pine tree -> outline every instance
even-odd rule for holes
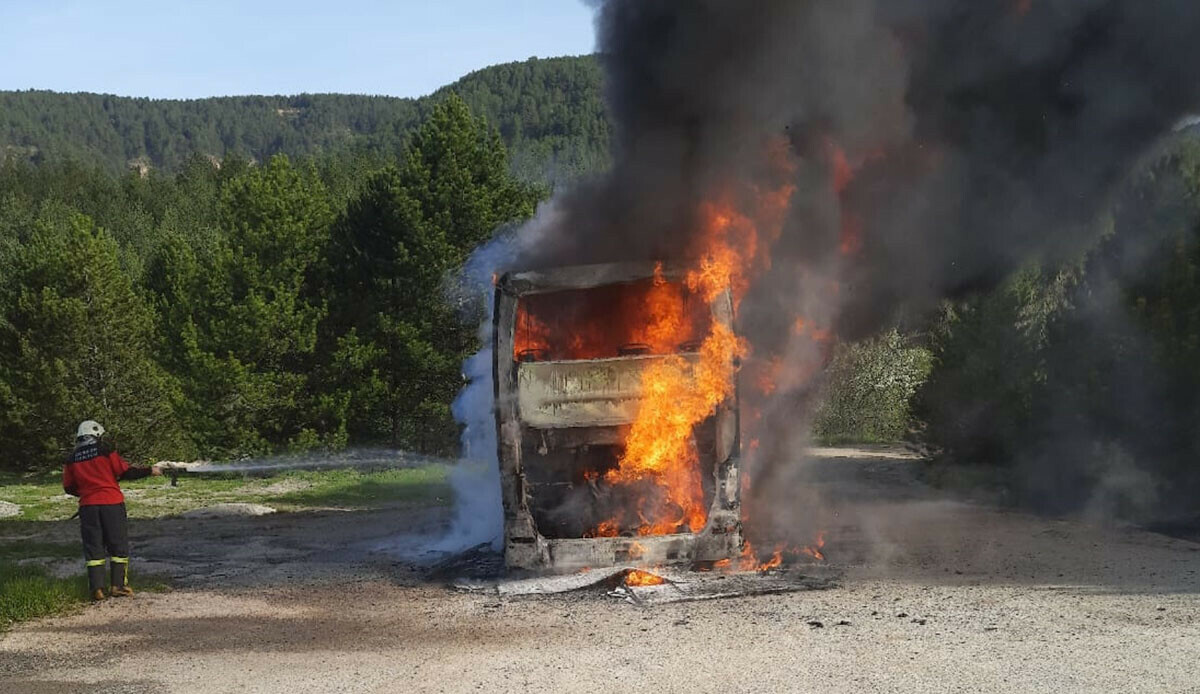
[[[335,307],[325,325],[332,380],[349,395],[351,434],[429,450],[452,448],[456,432],[448,407],[462,384],[460,368],[463,358],[474,348],[475,326],[463,321],[445,297],[445,283],[478,244],[488,239],[498,226],[531,215],[537,194],[508,174],[506,153],[497,133],[483,121],[473,118],[463,101],[453,96],[440,103],[413,137],[400,168],[389,168],[373,177],[334,229],[328,263],[329,288]]]
[[[120,267],[118,248],[112,237],[83,215],[38,220],[29,239],[13,259],[11,279],[0,292],[0,411],[0,433],[13,449],[24,454],[15,464],[28,467],[58,465],[72,443],[74,427],[85,418],[103,422],[125,454],[134,459],[186,455],[188,451],[174,408],[180,396],[177,384],[152,359],[153,316]]]
[[[316,430],[327,404],[309,388],[318,323],[326,311],[323,299],[308,288],[309,278],[327,243],[331,213],[326,192],[312,168],[296,167],[280,155],[264,166],[248,168],[232,177],[222,189],[219,218],[220,233],[214,237],[170,235],[156,260],[149,285],[159,310],[160,332],[169,342],[164,348],[165,362],[183,381],[186,394],[186,418],[199,445],[211,456],[270,451],[281,445],[310,445],[330,433],[336,443],[341,422],[336,419]]]

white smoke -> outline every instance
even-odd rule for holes
[[[503,516],[497,455],[492,377],[491,323],[490,314],[479,332],[484,348],[464,362],[464,374],[470,382],[453,402],[452,411],[456,420],[464,425],[462,437],[463,458],[452,470],[448,478],[454,490],[455,514],[450,530],[429,548],[434,551],[457,552],[488,542],[497,551],[502,545]]]
[[[498,232],[493,240],[477,249],[468,260],[457,283],[458,290],[484,297],[486,308],[479,329],[480,350],[464,362],[463,373],[468,383],[452,404],[452,415],[464,428],[461,438],[463,456],[448,477],[455,495],[455,512],[450,530],[427,549],[442,552],[458,552],[486,543],[499,551],[503,545],[503,512],[497,451],[493,374],[493,338],[492,305],[493,277],[511,264],[518,255],[553,228],[558,218],[555,205],[551,201],[541,206],[533,219],[517,228]]]

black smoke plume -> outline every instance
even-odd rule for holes
[[[919,315],[943,298],[989,289],[1028,260],[1056,261],[1075,256],[1094,241],[1094,221],[1137,160],[1180,120],[1200,107],[1200,2],[1183,0],[607,0],[597,3],[598,48],[607,74],[606,93],[617,134],[612,169],[561,196],[511,266],[522,267],[678,257],[696,253],[701,205],[715,195],[727,194],[748,211],[761,191],[794,185],[784,229],[769,244],[769,264],[756,269],[739,309],[739,328],[753,344],[755,357],[786,364],[773,395],[754,405],[761,431],[791,431],[823,352],[810,335],[796,331],[797,319],[829,327],[844,340],[867,335],[906,315]],[[759,456],[765,460],[786,456],[794,441],[763,436]]]
[[[857,335],[874,329],[905,304],[990,286],[1032,256],[1063,257],[1089,243],[1093,218],[1141,153],[1200,105],[1200,4],[1186,0],[982,0],[966,3],[955,0],[702,0],[684,3],[649,0],[610,0],[599,4],[599,50],[606,69],[608,103],[618,131],[614,166],[605,178],[580,188],[562,202],[561,230],[517,261],[525,265],[678,255],[688,249],[698,204],[717,187],[762,176],[764,143],[784,135],[798,163],[793,215],[771,256],[819,268],[837,260],[843,212],[859,215],[863,233],[859,249],[842,274],[851,291],[838,315],[845,332]],[[830,144],[841,148],[856,170],[853,182],[837,195],[831,185]]]

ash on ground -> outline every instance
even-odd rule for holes
[[[501,579],[505,573],[504,553],[493,548],[491,543],[481,543],[467,550],[450,556],[429,567],[427,577],[431,580],[447,580],[453,582],[474,582],[495,581]]]
[[[619,566],[599,568],[563,575],[507,575],[502,554],[485,543],[450,557],[429,568],[428,579],[445,581],[456,590],[496,595],[500,597],[525,597],[591,593],[640,605],[650,605],[829,589],[837,587],[837,573],[827,567],[809,566],[778,569],[766,572],[733,572],[695,571],[683,566],[657,567]]]

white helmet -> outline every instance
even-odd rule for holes
[[[87,436],[92,436],[98,438],[104,434],[105,430],[98,422],[92,420],[88,420],[81,423],[78,427],[76,435],[77,439]]]

